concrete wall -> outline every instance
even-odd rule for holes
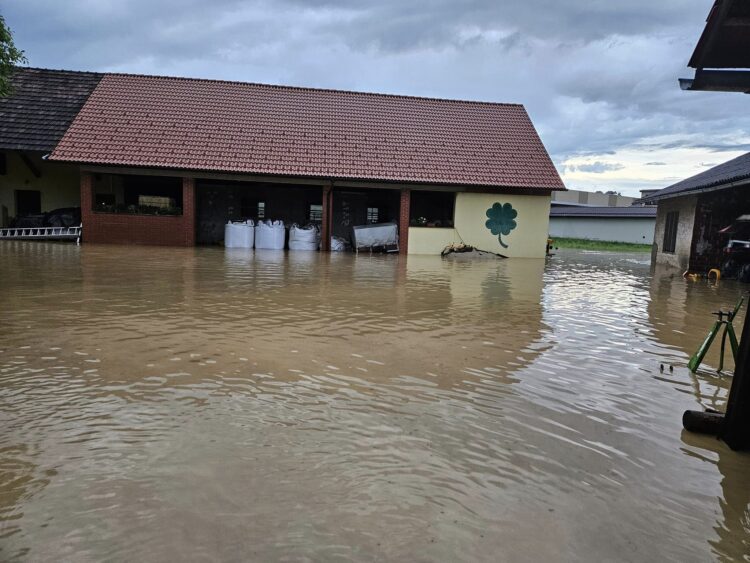
[[[438,228],[416,227],[409,227],[408,254],[413,254],[417,255],[421,254],[432,255],[440,254],[445,247],[451,244],[461,242],[454,228]]]
[[[78,207],[80,203],[80,178],[77,166],[58,163],[53,163],[42,160],[42,153],[26,153],[40,174],[37,178],[22,160],[18,152],[12,151],[6,151],[6,175],[0,175],[0,206],[5,206],[8,210],[8,217],[14,217],[16,213],[15,190],[37,190],[41,192],[41,211],[44,212],[63,207]]]
[[[657,214],[654,235],[654,248],[652,261],[658,264],[679,268],[684,270],[688,269],[689,265],[697,200],[697,196],[684,196],[663,200],[658,202]],[[666,218],[667,212],[678,211],[679,215],[675,253],[666,253],[662,251]]]
[[[607,194],[600,192],[591,192],[579,190],[569,190],[565,191],[556,191],[552,193],[552,201],[593,206],[602,206],[617,207],[630,206],[636,198],[632,197],[616,195],[617,194]]]
[[[472,193],[458,193],[456,198],[454,227],[460,241],[479,249],[504,255],[509,257],[540,258],[545,256],[549,222],[550,196]],[[495,203],[504,204],[509,203],[517,212],[515,219],[517,226],[507,235],[502,235],[502,239],[508,248],[501,246],[497,235],[493,235],[486,226],[487,212]]]
[[[549,229],[551,238],[559,237],[646,244],[650,244],[654,241],[655,218],[582,217],[581,217],[550,217]]]

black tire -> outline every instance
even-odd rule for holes
[[[735,278],[738,274],[739,266],[735,260],[728,258],[723,264],[721,268],[721,275],[723,279],[728,279]]]

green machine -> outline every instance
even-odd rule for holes
[[[718,372],[723,371],[724,353],[727,337],[729,337],[733,358],[736,364],[738,349],[738,341],[732,323],[734,318],[741,308],[744,301],[744,297],[740,297],[733,311],[717,311],[712,313],[718,317],[713,325],[704,341],[690,359],[688,363],[688,367],[691,372],[695,373],[702,362],[712,343],[723,325],[724,329],[721,342],[720,357]]]

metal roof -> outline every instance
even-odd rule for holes
[[[0,149],[40,151],[50,152],[61,138],[103,75],[98,73],[28,68],[17,68],[12,77],[13,93],[8,98],[0,98]]]
[[[515,104],[473,102],[209,80],[118,74],[105,75],[51,155],[50,160],[91,164],[312,177],[512,188],[538,192],[566,189],[523,106]]]
[[[635,205],[624,207],[563,207],[552,207],[550,210],[550,217],[569,217],[592,218],[655,218],[657,209],[656,206],[639,206]]]
[[[724,189],[742,183],[750,182],[750,152],[731,160],[669,186],[645,198],[649,201],[654,201],[706,191]]]

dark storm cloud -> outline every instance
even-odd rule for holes
[[[5,3],[0,9],[16,34],[17,45],[26,50],[31,66],[181,75],[481,100],[519,102],[527,108],[555,162],[561,167],[572,156],[613,154],[628,146],[690,148],[724,152],[748,146],[747,96],[716,93],[684,93],[678,88],[676,78],[692,74],[685,66],[699,36],[713,0],[614,1],[596,0],[527,0],[523,2],[488,0],[379,0],[279,0],[275,1],[205,0],[21,0]]]

